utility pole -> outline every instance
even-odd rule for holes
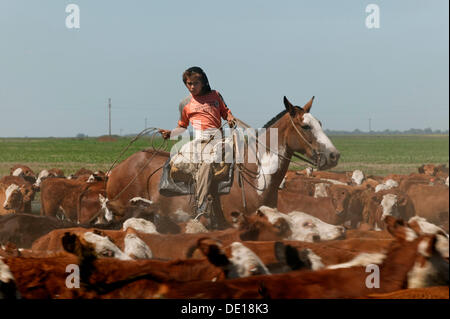
[[[109,117],[109,136],[111,136],[111,98],[109,98],[108,101]]]
[[[145,117],[145,130],[147,127],[147,117]]]
[[[371,118],[369,118],[369,133],[372,132],[371,125]]]

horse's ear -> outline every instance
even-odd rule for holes
[[[309,100],[311,101],[308,101],[303,107],[303,111],[304,109],[305,113],[309,113],[309,112],[311,108],[315,97],[314,96]]]
[[[288,99],[287,99],[285,95],[283,100],[286,110],[288,111],[291,116],[295,116],[295,106],[290,103]]]

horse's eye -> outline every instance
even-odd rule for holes
[[[306,130],[310,130],[312,128],[308,125],[302,125],[302,127],[301,125],[302,129]]]

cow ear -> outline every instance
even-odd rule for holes
[[[285,95],[283,100],[286,110],[288,111],[292,118],[293,117],[294,117],[296,112],[294,104],[293,106],[286,97]]]
[[[208,238],[202,238],[198,240],[197,245],[201,251],[208,259],[211,263],[216,266],[221,267],[227,266],[230,262],[224,251],[222,250],[221,245],[218,241]]]
[[[409,241],[416,238],[418,234],[411,228],[406,225],[404,221],[389,215],[385,217],[384,222],[386,223],[388,232],[394,237],[399,240],[402,241]]]
[[[305,113],[309,113],[313,103],[315,97],[313,96],[303,107],[303,109]]]

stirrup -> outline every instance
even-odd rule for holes
[[[201,212],[197,214],[197,215],[193,220],[197,221],[199,217],[207,213],[203,212]]]

